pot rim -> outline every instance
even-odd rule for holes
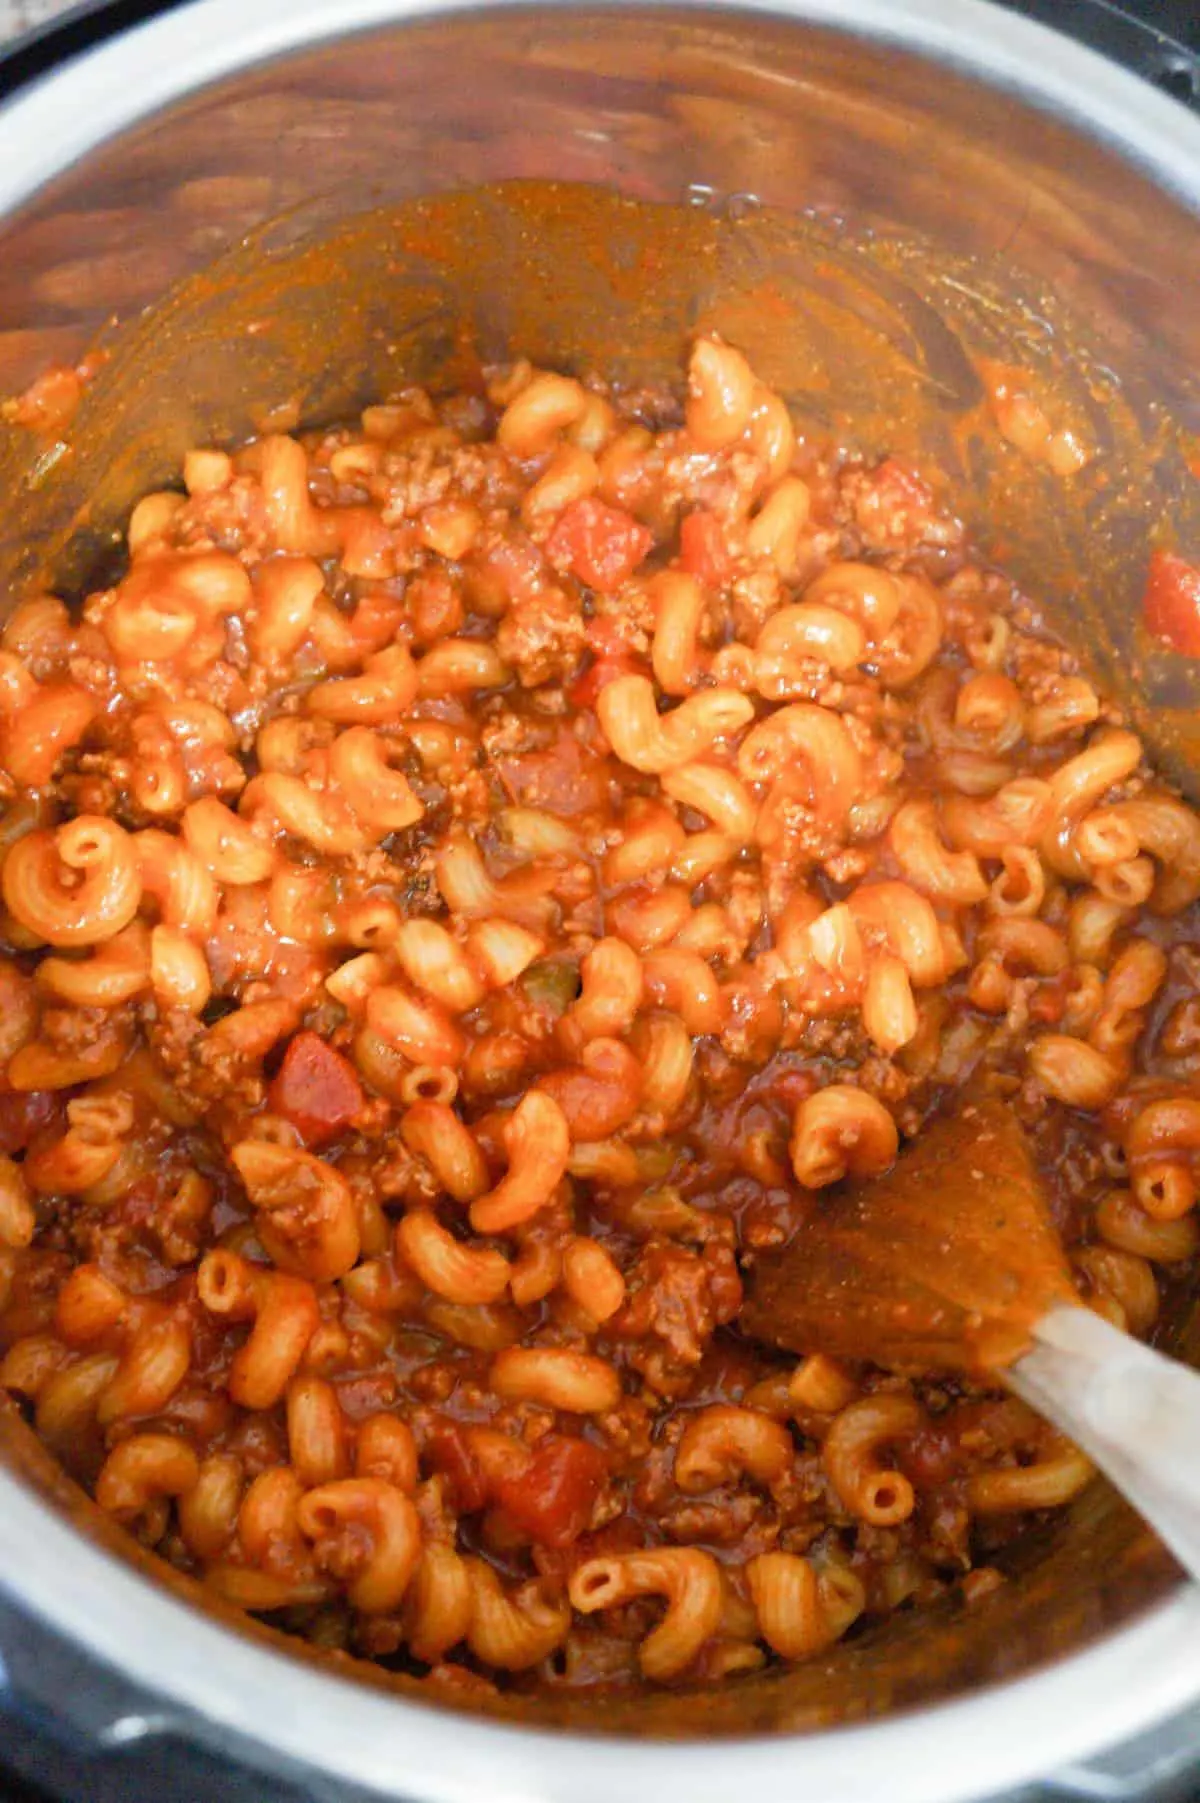
[[[386,1795],[420,1796],[427,1803],[477,1803],[482,1794],[502,1803],[612,1803],[613,1795],[687,1797],[690,1803],[729,1803],[752,1761],[757,1803],[794,1803],[801,1776],[807,1803],[966,1803],[1091,1756],[1194,1702],[1200,1685],[1194,1654],[1200,1638],[1200,1590],[1189,1586],[1104,1640],[1045,1668],[971,1696],[868,1723],[800,1735],[772,1734],[693,1742],[640,1740],[491,1722],[369,1687],[335,1670],[325,1672],[236,1634],[90,1541],[10,1473],[0,1473],[0,1514],[12,1563],[6,1582],[15,1603],[143,1691],[145,1705],[91,1726],[106,1746],[127,1746],[154,1735],[177,1733],[232,1752],[230,1741]]]
[[[0,105],[0,219],[33,196],[41,186],[104,142],[173,101],[245,68],[330,39],[460,13],[557,6],[559,0],[257,0],[252,10],[237,0],[194,0],[94,46]],[[1099,53],[1035,21],[980,0],[662,0],[656,11],[758,15],[890,42],[1018,97],[1072,124],[1153,176],[1159,185],[1200,212],[1200,117]],[[638,8],[648,0],[581,0],[598,12]]]
[[[791,1803],[799,1780],[812,1803],[939,1803],[991,1794],[1093,1755],[1200,1699],[1200,1590],[1185,1587],[1102,1640],[1043,1669],[957,1700],[818,1734],[666,1743],[517,1727],[446,1712],[324,1672],[232,1633],[88,1540],[13,1473],[0,1470],[0,1519],[4,1523],[6,1586],[17,1604],[144,1690],[154,1708],[108,1728],[109,1745],[175,1727],[184,1733],[236,1736],[244,1745],[382,1793],[420,1794],[429,1803],[472,1803],[482,1793],[506,1803],[562,1798],[574,1803],[610,1803],[614,1793],[687,1795],[690,1803],[724,1803],[745,1781],[749,1753],[759,1803]],[[254,0],[197,0],[91,50],[0,107],[0,219],[104,141],[182,97],[247,67],[336,36],[481,10],[470,0]],[[1037,24],[977,0],[736,0],[712,9],[697,0],[677,0],[663,11],[756,15],[891,42],[1070,122],[1200,214],[1200,119],[1099,55]],[[639,0],[607,0],[610,11]]]

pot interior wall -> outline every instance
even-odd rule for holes
[[[16,501],[0,523],[0,581],[49,569],[72,578],[143,480],[168,473],[189,441],[243,436],[288,396],[306,421],[333,416],[401,379],[447,371],[449,345],[637,374],[677,370],[685,334],[701,321],[722,321],[802,408],[867,444],[913,450],[943,468],[981,537],[1041,598],[1071,621],[1181,782],[1196,757],[1192,671],[1141,640],[1136,605],[1152,534],[1200,546],[1193,432],[1200,430],[1199,236],[1186,206],[1072,125],[895,47],[770,16],[627,6],[608,14],[521,7],[432,19],[302,50],[179,102],[96,151],[0,228],[0,392],[15,392],[53,356],[69,359],[253,234],[215,276],[116,336],[116,352],[63,448],[0,429],[0,482]],[[996,441],[967,352],[981,352],[1029,369],[1062,418],[1105,454],[1071,485],[1035,473]],[[529,193],[447,214],[413,199],[513,177],[598,182],[626,197],[687,207],[689,218]],[[342,222],[400,200],[411,208],[393,228],[382,214],[366,231]],[[64,534],[86,522],[89,534],[63,566]],[[344,234],[325,254],[302,247],[332,230]]]
[[[1200,794],[1193,669],[1148,645],[1136,621],[1148,544],[1169,538],[1200,551],[1191,433],[1200,419],[1197,231],[1184,207],[1087,137],[975,82],[878,44],[761,17],[627,8],[608,22],[570,11],[459,15],[304,51],[181,103],[98,151],[0,228],[0,389],[16,390],[52,357],[72,357],[98,336],[109,353],[69,427],[44,435],[0,423],[0,592],[42,583],[75,594],[111,565],[119,526],[139,492],[175,479],[187,445],[234,442],[265,426],[331,420],[409,381],[442,387],[476,378],[480,363],[518,354],[575,371],[677,379],[689,334],[713,326],[742,346],[803,420],[869,452],[900,451],[939,471],[984,550],[1009,567],[1115,692],[1178,781]],[[706,1698],[702,1714],[674,1695],[605,1705],[609,1725],[667,1732],[813,1725],[961,1690],[1058,1654],[1134,1612],[1172,1580],[1171,1566],[1123,1505],[1099,1485],[1062,1519],[1031,1536],[1012,1562],[1012,1580],[977,1610],[902,1617],[798,1671],[754,1677]],[[981,354],[1022,367],[1056,423],[1071,423],[1100,454],[1069,483],[1027,463],[998,437],[976,369]],[[87,1503],[58,1486],[16,1417],[0,1416],[0,1442],[13,1462],[111,1542]],[[499,1700],[497,1711],[599,1726],[596,1702]],[[1174,1329],[1186,1349],[1200,1350],[1182,1305]]]

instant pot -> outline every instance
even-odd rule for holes
[[[1137,602],[1150,543],[1200,554],[1200,118],[1187,109],[1200,84],[1187,51],[1092,0],[1039,0],[1014,12],[976,0],[791,0],[774,5],[425,5],[403,0],[197,0],[137,24],[150,8],[122,4],[23,48],[6,66],[11,97],[0,113],[0,394],[99,344],[77,416],[40,433],[0,423],[0,591],[42,582],[70,595],[106,566],[133,497],[171,478],[188,444],[231,441],[282,419],[317,424],[407,381],[452,382],[462,347],[635,379],[675,374],[688,332],[714,325],[747,349],[761,376],[855,443],[901,450],[942,468],[976,535],[1087,651],[1172,776],[1200,794],[1193,671],[1140,637]],[[0,1410],[0,1626],[7,1761],[86,1796],[403,1798],[415,1803],[610,1803],[619,1795],[722,1803],[752,1787],[757,1803],[947,1803],[976,1797],[1170,1799],[1200,1782],[1200,1598],[1121,1501],[1100,1484],[1020,1545],[1003,1586],[978,1607],[896,1617],[813,1662],[689,1696],[498,1698],[483,1715],[432,1703],[414,1680],[315,1656],[267,1626],[234,1618],[126,1542],[42,1454],[15,1410]],[[1086,424],[1099,456],[1070,487],[1017,461],[987,421],[975,357],[1018,364]],[[1172,1323],[1178,1351],[1200,1355],[1200,1324],[1185,1301]]]

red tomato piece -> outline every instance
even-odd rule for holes
[[[637,661],[627,658],[598,658],[571,686],[568,693],[572,706],[579,710],[592,709],[601,690],[620,676],[639,672],[643,668]]]
[[[448,1418],[440,1418],[429,1430],[422,1452],[434,1469],[446,1478],[449,1505],[461,1513],[472,1513],[482,1508],[487,1501],[488,1491],[481,1462],[470,1444],[467,1430],[460,1424]]]
[[[571,570],[585,585],[608,594],[619,588],[648,553],[654,540],[650,531],[624,510],[612,507],[590,496],[567,506],[546,543],[546,553],[557,568]]]
[[[287,1117],[309,1145],[321,1144],[333,1138],[357,1116],[364,1106],[364,1093],[352,1065],[316,1034],[305,1029],[290,1041],[280,1069],[267,1091],[268,1111]]]
[[[769,1091],[770,1100],[780,1102],[790,1113],[819,1086],[811,1071],[792,1068],[781,1071]],[[739,1126],[739,1138],[743,1130]]]
[[[723,526],[716,515],[704,508],[689,513],[683,520],[680,529],[680,559],[683,569],[707,586],[719,587],[730,578],[735,562],[728,549]]]
[[[1200,657],[1200,569],[1172,553],[1157,550],[1152,556],[1143,601],[1143,615],[1147,629],[1154,636],[1166,642],[1173,650],[1187,657]]]
[[[56,1091],[26,1092],[11,1092],[0,1094],[0,1152],[10,1156],[26,1150],[34,1137],[56,1119],[59,1113],[60,1099]]]
[[[535,598],[540,591],[545,572],[543,555],[540,549],[524,535],[515,534],[489,544],[469,557],[464,566],[468,600],[485,613],[501,613],[513,604]]]
[[[624,621],[598,615],[587,623],[586,642],[594,660],[575,681],[568,692],[573,706],[579,709],[592,708],[599,693],[607,684],[622,675],[647,672],[646,661],[631,651]]]
[[[520,1474],[502,1478],[496,1486],[496,1501],[513,1523],[535,1542],[557,1549],[568,1545],[586,1529],[607,1474],[607,1463],[601,1450],[579,1438],[549,1435],[538,1444],[528,1465]]]
[[[962,1474],[963,1460],[960,1448],[953,1432],[940,1425],[930,1424],[898,1450],[899,1461],[913,1485],[921,1491],[935,1491],[952,1482]]]
[[[602,811],[609,805],[609,772],[604,760],[588,751],[571,732],[563,730],[545,748],[497,757],[492,762],[512,802],[568,818],[589,812]]]
[[[622,614],[617,616],[597,615],[588,621],[585,628],[585,638],[588,649],[599,659],[617,660],[630,655],[629,626],[626,616]]]
[[[392,644],[405,607],[392,596],[379,589],[368,588],[359,600],[352,615],[347,618],[346,624],[357,646],[365,656]]]

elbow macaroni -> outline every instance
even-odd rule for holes
[[[148,495],[129,520],[125,573],[75,611],[43,594],[19,603],[0,636],[0,1381],[103,1509],[233,1605],[285,1618],[315,1642],[456,1676],[514,1672],[551,1687],[598,1673],[693,1685],[809,1657],[939,1583],[982,1595],[988,1571],[970,1573],[972,1522],[1065,1505],[1090,1478],[1088,1463],[1011,1401],[832,1359],[817,1345],[793,1369],[742,1341],[727,1349],[752,1257],[890,1166],[905,1135],[976,1074],[1035,1119],[1081,1301],[1138,1334],[1156,1324],[1161,1271],[1186,1284],[1199,1251],[1200,823],[1029,608],[1010,604],[915,470],[838,454],[793,421],[735,347],[709,335],[693,346],[681,424],[653,431],[664,401],[520,364],[444,401],[407,388],[348,426],[188,454],[180,492]],[[932,1566],[927,1548],[951,1520],[963,1572]]]

